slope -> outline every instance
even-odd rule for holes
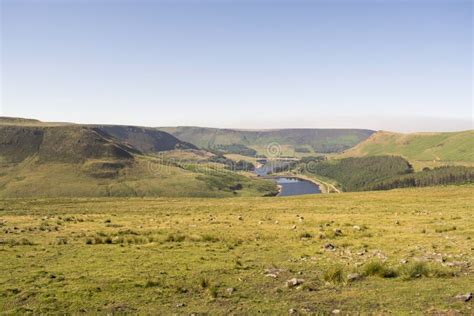
[[[172,134],[181,140],[189,142],[201,148],[214,149],[224,146],[237,145],[243,145],[256,150],[259,154],[268,155],[276,152],[269,153],[267,147],[272,144],[276,144],[278,154],[285,155],[301,155],[315,153],[324,153],[339,152],[351,147],[368,138],[375,131],[359,129],[288,129],[255,131],[243,130],[191,127],[163,127],[159,129]]]
[[[431,167],[438,166],[445,164],[457,164],[474,165],[474,130],[468,130],[470,131],[438,133],[418,133],[404,134],[382,131],[374,134],[366,140],[338,156],[341,158],[350,157],[370,156],[385,155],[396,155],[404,157],[415,165],[415,167],[427,166]]]

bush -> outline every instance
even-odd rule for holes
[[[425,262],[416,262],[407,265],[403,267],[402,272],[404,276],[405,279],[414,279],[422,277],[426,277],[430,275],[430,270],[428,266]]]
[[[209,287],[210,283],[208,279],[204,278],[203,277],[200,281],[200,285],[202,289],[203,288],[204,289]]]
[[[172,233],[174,234],[169,234],[165,240],[167,242],[181,242],[185,240],[186,238],[186,236],[180,233]]]
[[[364,276],[377,276],[385,278],[393,278],[398,276],[398,275],[397,271],[389,267],[384,263],[379,261],[372,261],[364,266],[363,273]]]
[[[345,283],[346,281],[346,277],[343,266],[338,265],[334,266],[333,266],[327,270],[324,274],[324,280],[328,282],[338,284]]]

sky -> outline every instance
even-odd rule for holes
[[[115,0],[0,0],[1,94],[0,115],[35,118],[47,121],[59,121],[160,126],[191,125],[251,129],[286,128],[364,128],[400,131],[445,131],[473,129],[473,2],[458,0],[364,0],[301,1],[240,0]]]

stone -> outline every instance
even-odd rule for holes
[[[303,283],[304,283],[304,279],[301,279],[293,278],[289,280],[287,280],[286,285],[287,287],[291,288],[299,285]]]
[[[293,315],[297,314],[297,310],[293,308],[289,309],[288,313],[291,315]]]
[[[338,309],[334,309],[332,312],[332,314],[340,314],[340,310]]]
[[[187,305],[184,303],[179,303],[175,305],[177,306],[176,307],[180,308],[178,307],[184,307]]]
[[[335,236],[342,236],[343,234],[341,229],[336,229],[334,230]]]
[[[296,224],[295,226],[294,224],[291,229],[294,230],[297,228]]]
[[[238,220],[241,220],[242,222],[243,218],[242,216],[238,216]]]
[[[226,292],[230,295],[231,295],[235,292],[235,288],[231,287],[230,287],[226,289]]]
[[[280,273],[284,271],[283,269],[273,268],[269,268],[264,271],[265,276],[275,278],[277,278]]]
[[[347,278],[349,282],[357,281],[357,280],[361,279],[361,275],[358,273],[351,273],[349,274],[348,274]]]
[[[325,244],[324,248],[327,250],[335,250],[336,247],[334,247],[336,246],[330,243],[326,243],[328,244]]]
[[[456,299],[463,300],[461,301],[467,302],[471,300],[472,298],[472,293],[469,293],[465,294],[461,294],[456,296]]]
[[[356,225],[354,225],[353,228],[353,230],[358,231],[362,230],[361,229],[360,226]]]

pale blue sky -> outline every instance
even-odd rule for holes
[[[471,1],[382,1],[237,1],[224,0],[204,1],[112,1],[65,0],[45,1],[1,0],[2,103],[0,115],[34,117],[42,120],[150,125],[192,125],[245,128],[312,127],[353,127],[407,131],[416,130],[451,130],[472,128],[473,75],[473,10]]]

